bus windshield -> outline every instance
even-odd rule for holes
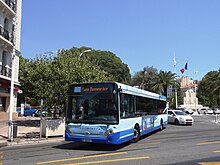
[[[108,87],[102,88],[104,87],[85,86],[87,87],[80,87],[81,89],[71,95],[69,95],[68,102],[67,121],[75,123],[100,124],[118,124],[118,113],[116,90],[113,90],[113,87]],[[80,88],[78,87],[74,87],[78,90]]]

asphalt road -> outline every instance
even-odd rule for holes
[[[110,164],[143,165],[147,164],[152,165],[167,164],[184,165],[191,165],[199,164],[203,165],[214,164],[220,164],[220,126],[211,121],[214,120],[214,116],[194,116],[195,122],[193,126],[185,126],[169,125],[165,130],[156,132],[150,135],[144,137],[137,143],[128,143],[118,146],[94,144],[87,144],[63,142],[20,146],[6,147],[0,149],[0,159],[3,165],[14,165],[12,164],[21,165],[44,164],[49,164],[53,165],[60,164]]]

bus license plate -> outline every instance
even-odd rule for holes
[[[92,142],[92,140],[88,139],[82,139],[82,142]]]

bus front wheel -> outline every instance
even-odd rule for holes
[[[160,130],[161,132],[164,128],[163,121],[161,118],[160,126]]]
[[[134,134],[134,138],[130,141],[134,143],[135,143],[139,141],[140,137],[140,129],[138,125],[135,125],[133,132]]]

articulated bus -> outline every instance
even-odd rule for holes
[[[158,94],[143,90],[123,84],[115,82],[110,82],[106,83],[93,83],[71,84],[68,90],[68,106],[66,116],[66,121],[65,140],[69,141],[86,142],[112,144],[120,144],[128,141],[137,142],[141,136],[156,130],[161,130],[167,126],[168,120],[166,109],[168,108],[166,102],[166,97],[162,96]]]

